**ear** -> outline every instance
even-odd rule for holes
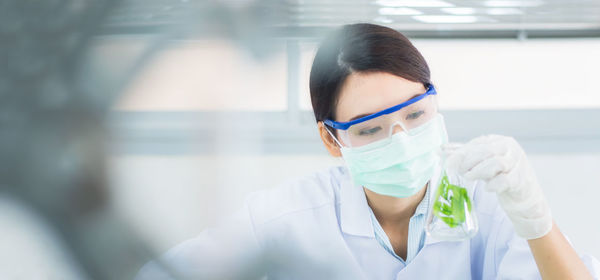
[[[327,130],[323,122],[319,120],[318,125],[319,133],[322,140],[326,148],[331,155],[335,157],[341,157],[341,153],[339,145],[337,143]]]

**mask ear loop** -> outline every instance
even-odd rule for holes
[[[328,128],[328,127],[324,125],[326,130],[338,145],[341,148],[343,148],[343,144],[342,146],[341,144]]]
[[[340,148],[341,149],[343,147],[339,141],[337,139],[327,127],[326,125],[325,128],[326,130],[334,140],[336,143]],[[341,164],[345,164],[345,161],[341,158],[337,158],[339,159]]]

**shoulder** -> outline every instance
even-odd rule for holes
[[[305,176],[287,181],[274,188],[260,191],[252,194],[248,197],[246,202],[252,217],[253,222],[257,225],[267,223],[271,221],[294,213],[310,211],[314,209],[330,205],[335,205],[338,201],[340,185],[341,181],[346,179],[349,175],[345,167],[341,166],[336,166]]]

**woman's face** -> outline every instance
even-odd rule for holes
[[[348,76],[340,92],[337,105],[335,109],[335,120],[339,122],[347,122],[385,109],[404,102],[417,95],[424,93],[426,89],[421,83],[413,82],[398,76],[384,72],[372,72],[368,73],[353,73]],[[337,157],[341,156],[340,147],[329,134],[322,122],[318,123],[320,135],[325,146],[331,155]],[[342,145],[349,146],[341,138]],[[400,128],[395,126],[393,133]]]
[[[395,75],[384,72],[373,72],[371,73],[353,73],[348,76],[341,90],[337,105],[335,111],[336,121],[341,122],[345,122],[380,111],[408,100],[426,91],[425,87],[420,83],[411,81]]]

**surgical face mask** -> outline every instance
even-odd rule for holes
[[[413,128],[409,132],[403,131],[394,134],[389,138],[358,147],[341,147],[341,152],[353,180],[356,185],[364,186],[370,190],[379,194],[397,197],[407,197],[415,194],[433,177],[436,165],[440,165],[440,158],[438,150],[442,144],[447,143],[448,139],[442,115],[436,114],[433,118],[420,126]]]

